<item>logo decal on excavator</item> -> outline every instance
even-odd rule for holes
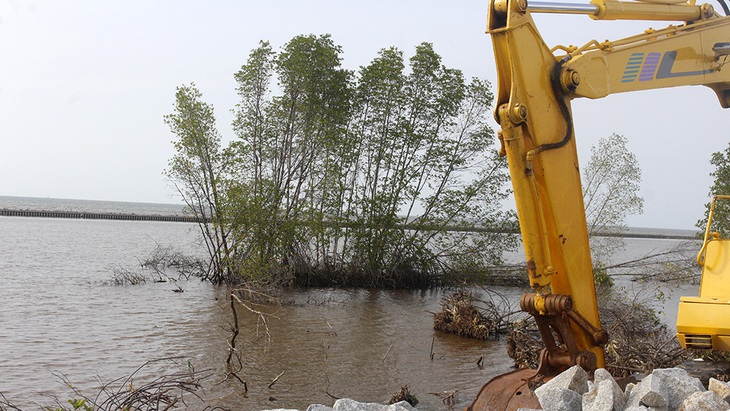
[[[693,71],[673,72],[672,69],[678,53],[676,50],[664,52],[663,54],[656,52],[645,53],[641,52],[634,53],[630,56],[625,68],[621,81],[624,83],[632,82],[638,79],[639,82],[650,81],[656,79],[661,79],[691,76],[705,74],[712,72],[712,70],[701,70]]]

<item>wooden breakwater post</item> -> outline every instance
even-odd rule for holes
[[[69,211],[31,210],[4,209],[0,209],[0,216],[19,217],[53,218],[76,219],[113,220],[138,221],[180,222],[196,223],[200,220],[193,216],[177,215],[138,214],[113,213],[105,212]]]

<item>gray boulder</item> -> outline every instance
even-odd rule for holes
[[[576,365],[561,373],[535,390],[535,393],[539,399],[540,391],[545,391],[553,389],[557,387],[574,391],[581,395],[588,391],[588,375],[581,367]]]
[[[546,411],[574,411],[581,410],[582,406],[582,396],[575,391],[556,386],[541,390],[540,394],[535,391],[542,409]]]
[[[718,380],[714,378],[710,378],[709,381],[708,390],[713,392],[719,397],[728,403],[730,403],[730,386],[728,383]]]
[[[333,406],[333,411],[416,411],[416,409],[407,402],[403,401],[390,405],[375,403],[361,403],[351,399],[344,398],[336,401]]]
[[[593,386],[587,393],[583,394],[582,401],[582,405],[583,411],[623,411],[626,404],[626,397],[621,389],[609,372],[602,368],[596,370],[594,374],[594,382]]]
[[[706,391],[699,379],[689,375],[686,370],[678,368],[668,368],[666,369],[655,369],[652,374],[664,388],[664,393],[666,394],[667,406],[670,411],[678,410],[685,399],[695,392],[701,392]]]
[[[629,397],[633,388],[636,386],[636,383],[631,382],[626,385],[624,390],[624,394],[627,399],[627,401]]]
[[[543,409],[549,411],[557,411],[580,410],[582,406],[582,395],[588,391],[588,375],[580,366],[573,366],[552,379],[535,390],[535,393]]]
[[[588,375],[580,366],[573,366],[552,379],[535,390],[535,394],[544,410],[554,411],[571,410],[580,410],[582,405],[582,395],[588,391]]]
[[[719,397],[714,392],[708,391],[698,391],[689,395],[682,403],[678,411],[725,411],[730,409],[730,405]]]
[[[695,392],[701,392],[705,390],[699,379],[690,376],[684,369],[676,368],[668,368],[666,369],[656,369],[631,389],[627,401],[626,408],[630,409],[633,407],[644,406],[655,409],[665,409],[671,411],[677,411],[680,407],[685,399]]]
[[[344,398],[336,401],[332,407],[320,404],[313,404],[308,407],[306,411],[418,411],[407,402],[403,401],[390,405],[375,403],[363,403],[350,399]],[[299,410],[287,409],[273,409],[265,411],[297,411]]]
[[[664,386],[662,386],[658,378],[651,374],[643,379],[631,389],[626,406],[627,409],[640,406],[661,408],[667,406],[667,400]]]

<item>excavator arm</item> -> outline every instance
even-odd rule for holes
[[[730,66],[724,67],[730,60],[730,19],[717,17],[707,4],[700,6],[684,6],[696,8],[704,19],[679,26],[671,26],[658,30],[649,29],[644,33],[617,41],[600,43],[593,41],[570,53],[563,72],[562,84],[566,93],[572,98],[578,97],[599,98],[615,93],[690,85],[704,85],[714,90],[723,109],[730,107]]]
[[[499,136],[509,167],[532,292],[522,297],[521,308],[534,316],[545,346],[537,372],[524,370],[496,377],[483,387],[469,410],[532,408],[537,404],[531,389],[570,366],[579,365],[590,372],[604,365],[602,345],[608,341],[608,335],[600,326],[570,101],[577,97],[600,98],[613,93],[687,85],[706,85],[715,91],[723,107],[730,107],[730,67],[723,67],[730,59],[730,17],[720,17],[709,5],[644,3],[597,0],[587,5],[528,2],[524,0],[490,0],[488,31],[492,38],[498,75],[495,117],[501,128]],[[681,24],[615,41],[592,41],[582,47],[546,46],[530,14],[536,12],[586,14],[595,19],[671,20]]]

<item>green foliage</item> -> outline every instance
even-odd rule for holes
[[[494,134],[486,124],[492,99],[489,83],[476,79],[467,85],[460,71],[444,67],[430,44],[422,43],[410,61],[410,73],[406,74],[406,66],[401,52],[393,48],[382,50],[371,64],[361,69],[355,96],[354,118],[350,128],[359,135],[358,159],[348,172],[353,182],[349,196],[356,207],[345,215],[360,228],[349,232],[343,245],[344,254],[353,256],[352,264],[373,273],[382,270],[385,277],[410,270],[435,273],[460,270],[464,267],[497,262],[513,238],[492,233],[460,233],[446,231],[450,226],[497,227],[508,218],[499,211],[499,203],[505,196],[504,184],[507,180],[504,163],[492,148]]]
[[[626,228],[625,217],[632,214],[640,214],[643,210],[643,199],[638,195],[641,179],[641,170],[634,154],[628,150],[626,137],[613,133],[610,137],[600,139],[597,147],[591,147],[591,158],[583,174],[583,181],[584,201],[590,234],[622,232]]]
[[[59,408],[49,408],[49,411],[76,411],[80,410],[87,411],[93,411],[94,407],[90,405],[86,404],[87,399],[69,399],[68,402],[72,408],[61,407]]]
[[[221,139],[215,126],[215,118],[212,106],[202,101],[202,93],[192,84],[188,86],[181,86],[177,88],[174,114],[165,116],[165,121],[178,139],[173,142],[176,152],[175,156],[171,159],[166,174],[178,191],[188,208],[200,221],[199,226],[209,254],[211,258],[210,279],[217,283],[228,282],[232,277],[232,248],[229,243],[227,226],[228,210],[224,191],[230,179],[227,175],[229,159],[226,152],[221,151]]]
[[[602,261],[598,261],[594,264],[593,271],[594,279],[594,283],[597,289],[605,287],[611,288],[615,283],[608,273],[606,266]]]
[[[730,143],[725,151],[713,153],[709,162],[716,167],[710,174],[713,179],[713,183],[710,189],[709,196],[722,195],[730,195]],[[716,203],[711,230],[720,233],[723,238],[730,236],[730,201],[724,200],[719,200]],[[709,201],[705,206],[704,217],[695,224],[704,233],[707,223],[710,207]]]
[[[296,36],[276,53],[267,42],[261,42],[235,75],[240,102],[236,105],[233,128],[237,138],[223,151],[213,125],[212,108],[199,101],[200,96],[192,86],[185,89],[175,113],[166,119],[180,139],[169,173],[186,188],[201,180],[203,184],[181,192],[195,200],[202,198],[204,207],[191,200],[212,221],[210,248],[220,254],[218,269],[229,269],[244,281],[319,283],[325,282],[388,286],[420,286],[430,284],[446,272],[480,269],[500,262],[503,251],[515,245],[516,237],[494,232],[513,224],[513,214],[500,211],[500,203],[507,195],[506,162],[496,154],[494,132],[486,125],[493,98],[488,82],[477,79],[467,82],[459,70],[445,67],[430,43],[422,43],[406,64],[402,52],[394,48],[382,49],[374,60],[355,73],[341,67],[341,50],[328,35]],[[189,146],[213,153],[210,157],[201,156]],[[451,231],[453,227],[469,227],[479,232]],[[186,144],[195,131],[194,144]]]
[[[596,282],[606,285],[610,285],[609,279],[605,266],[606,261],[614,254],[624,248],[623,238],[614,235],[627,231],[626,216],[634,214],[640,214],[643,210],[643,199],[639,194],[641,178],[641,170],[635,155],[627,148],[627,140],[624,136],[613,134],[607,138],[601,138],[597,146],[591,147],[591,158],[582,175],[583,187],[583,196],[594,264],[594,274]],[[607,237],[601,236],[601,234],[612,234],[615,236]]]
[[[340,68],[339,49],[328,36],[295,36],[279,54],[273,52],[268,43],[262,42],[235,76],[241,101],[237,106],[234,127],[238,140],[232,144],[241,167],[237,184],[229,193],[238,210],[231,226],[241,246],[239,253],[241,273],[246,280],[266,279],[273,273],[279,273],[279,280],[286,280],[287,274],[296,271],[300,264],[307,264],[301,251],[308,249],[312,240],[322,243],[325,231],[324,220],[335,200],[327,186],[341,184],[340,170],[342,143],[349,115],[350,72]],[[280,94],[272,98],[269,88],[274,74],[278,79]]]

